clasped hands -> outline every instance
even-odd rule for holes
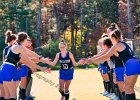
[[[93,63],[92,58],[82,58],[77,62],[82,65],[86,64],[90,64]]]

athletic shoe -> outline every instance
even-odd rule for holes
[[[113,97],[115,98],[111,98],[110,100],[121,100],[117,97]]]
[[[114,92],[110,98],[110,100],[119,100],[119,99],[115,94]]]
[[[103,94],[107,91],[102,92],[104,93],[99,93],[102,94]]]
[[[114,94],[116,93],[109,93],[112,95],[107,96],[110,98],[117,95]]]
[[[101,95],[105,96],[110,94],[110,93],[106,91]]]
[[[34,100],[35,97],[34,97],[30,95],[28,96],[26,96],[26,100]]]
[[[109,93],[106,95],[105,96],[107,97],[113,94]]]
[[[112,93],[111,93],[106,96],[110,98],[113,94],[114,93]]]

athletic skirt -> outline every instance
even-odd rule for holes
[[[72,80],[73,79],[74,69],[75,68],[73,68],[66,70],[60,69],[59,72],[59,78],[63,80]]]
[[[106,66],[103,66],[103,64],[99,64],[99,70],[102,74],[106,74],[108,71]]]
[[[20,68],[20,72],[19,70],[20,74],[20,77],[27,77],[28,75],[28,67],[24,64],[22,64]]]
[[[125,66],[125,73],[127,76],[136,75],[140,75],[140,62],[136,59],[128,59],[130,60],[126,61]]]
[[[117,82],[121,82],[124,81],[124,67],[118,67],[114,69],[116,76],[116,80]]]
[[[20,77],[17,67],[15,67],[15,65],[11,63],[7,62],[4,62],[1,67],[1,72],[2,80],[5,81],[9,81],[7,82],[14,81],[19,81],[20,79]]]

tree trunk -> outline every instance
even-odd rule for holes
[[[37,25],[37,41],[36,46],[39,47],[40,47],[40,32],[41,20],[41,0],[39,0],[38,12]]]
[[[131,0],[127,0],[127,6],[129,7],[127,7],[128,21],[128,36],[127,37],[131,39],[134,38],[133,32],[132,19],[132,4],[131,6],[132,2]]]
[[[56,33],[55,38],[57,39],[59,37],[60,33],[60,25],[59,18],[57,10],[56,4],[54,4],[54,13],[56,20]]]
[[[71,52],[74,53],[75,53],[75,49],[74,40],[74,17],[72,15],[71,20]]]

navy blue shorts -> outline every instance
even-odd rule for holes
[[[1,69],[1,76],[3,77],[2,80],[5,81],[10,81],[8,82],[13,81],[18,81],[20,79],[20,75],[19,75],[17,67],[16,68],[13,64],[5,62],[5,63],[2,64]]]
[[[127,76],[136,75],[140,75],[140,62],[136,59],[128,59],[130,60],[126,61],[125,66],[125,73]]]
[[[59,72],[59,78],[63,80],[72,80],[73,79],[74,69],[75,68],[72,68],[68,70],[64,70],[60,69]]]
[[[108,71],[106,66],[103,66],[103,64],[99,64],[99,69],[102,74],[106,74]]]
[[[26,65],[22,64],[20,68],[20,77],[25,77],[26,76],[27,78],[28,74],[28,67]]]
[[[116,80],[117,82],[121,82],[124,81],[124,67],[119,67],[114,69],[116,76]]]

